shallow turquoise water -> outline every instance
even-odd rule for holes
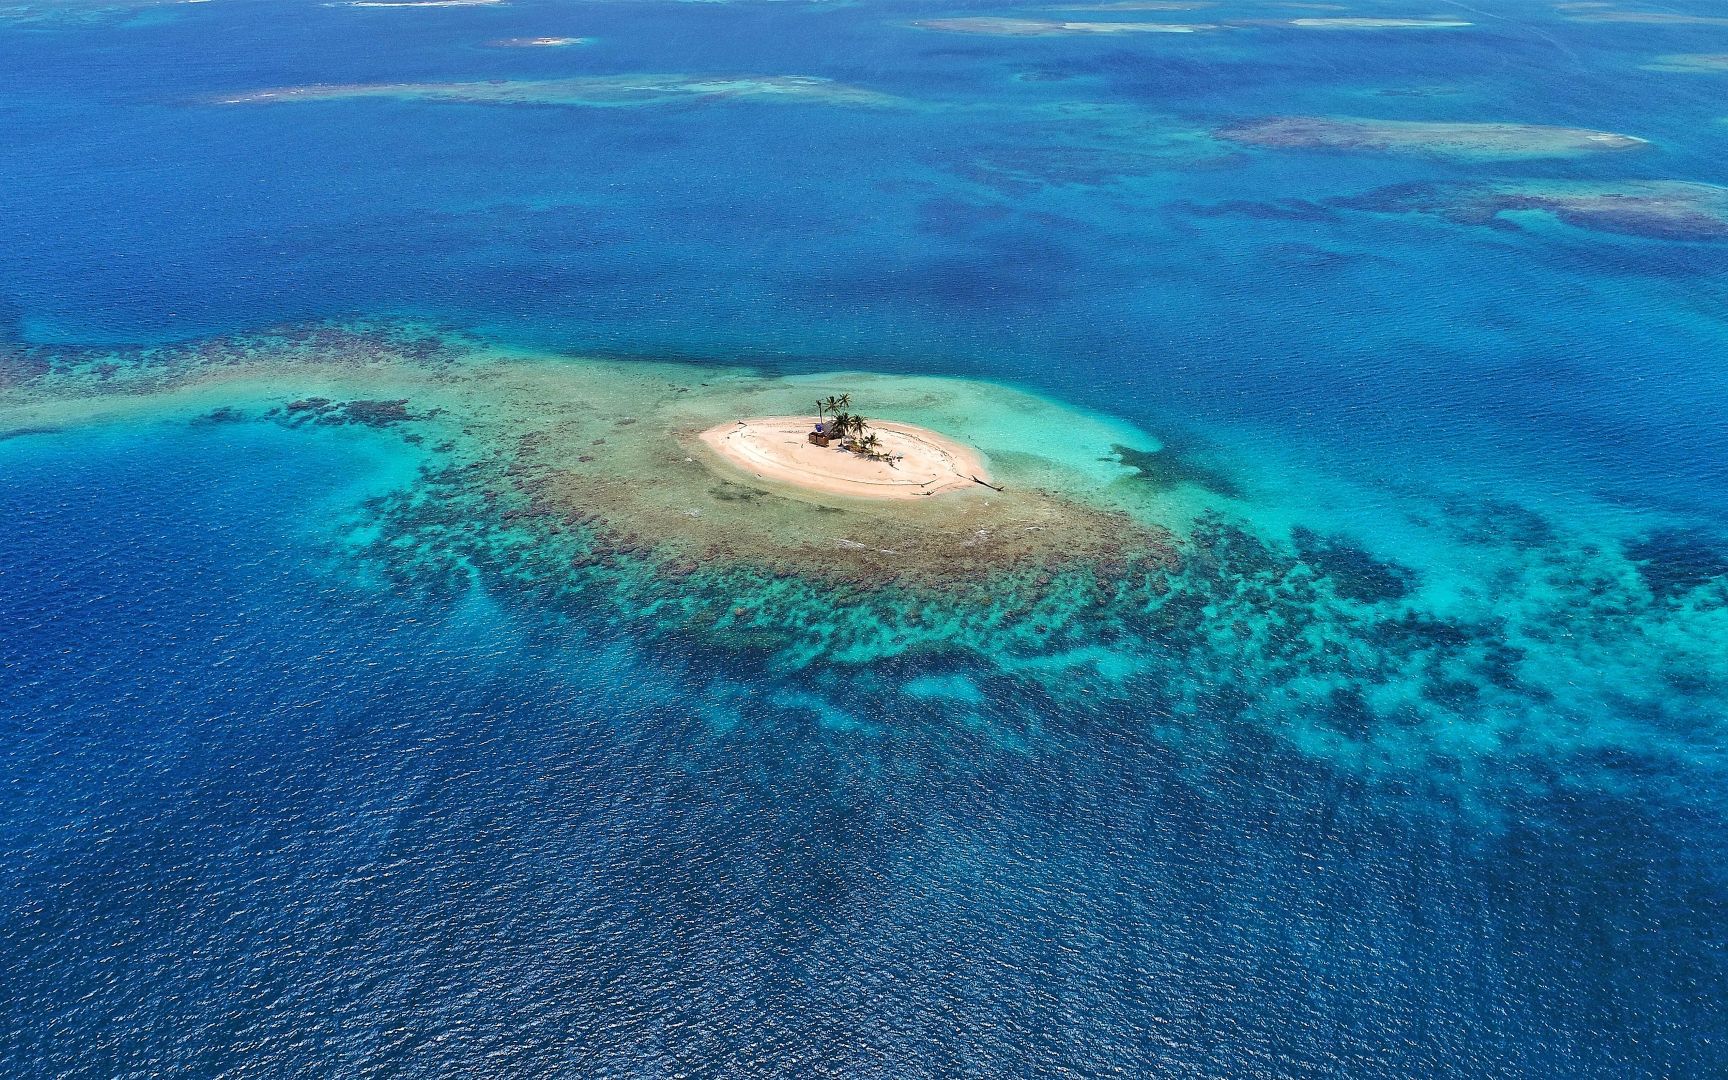
[[[839,626],[828,652],[729,647],[576,592],[549,594],[500,569],[449,589],[389,589],[344,531],[420,464],[394,437],[350,428],[144,424],[0,439],[0,1054],[10,1075],[413,1073],[788,1075],[1704,1076],[1723,1071],[1723,804],[1728,555],[1722,240],[1603,231],[1524,210],[1487,220],[1399,206],[1386,189],[1438,199],[1462,185],[1648,179],[1728,184],[1723,76],[1647,70],[1657,55],[1728,51],[1728,26],[1581,22],[1546,6],[1447,11],[1469,29],[1359,32],[1240,26],[1213,34],[1013,39],[919,31],[912,19],[1013,11],[900,5],[594,3],[390,10],[219,0],[192,6],[0,9],[0,162],[14,195],[0,204],[2,371],[77,349],[185,340],[351,315],[420,318],[562,352],[964,375],[1007,381],[1133,423],[1163,445],[1144,475],[1183,525],[1189,567],[1166,598],[1082,617],[1052,605],[1047,646],[1017,623],[968,647],[870,657],[868,628]],[[283,85],[563,78],[631,73],[819,76],[895,97],[886,107],[684,97],[606,108],[371,99],[222,106],[218,98]],[[1640,152],[1519,160],[1243,148],[1211,134],[1230,121],[1285,114],[1578,125],[1650,139]],[[1290,16],[1227,6],[1121,18],[1232,20]],[[494,39],[571,34],[595,40],[566,49],[493,48]]]

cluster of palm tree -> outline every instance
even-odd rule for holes
[[[892,460],[891,456],[880,452],[880,440],[874,432],[869,431],[865,418],[847,411],[851,404],[849,393],[818,400],[818,422],[823,425],[822,430],[832,438],[838,439],[842,448],[874,458]]]

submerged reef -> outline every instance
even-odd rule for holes
[[[1584,129],[1513,123],[1477,122],[1403,121],[1342,117],[1297,117],[1253,119],[1222,127],[1216,133],[1219,138],[1236,143],[1280,149],[1311,149],[1337,151],[1421,154],[1448,157],[1496,159],[1555,157],[1636,149],[1649,145],[1645,140],[1621,134]]]
[[[1576,181],[1528,181],[1485,184],[1417,184],[1395,185],[1358,196],[1334,200],[1335,206],[1385,213],[1431,213],[1462,224],[1512,227],[1505,214],[1523,211],[1541,212],[1576,228],[1590,231],[1673,241],[1718,241],[1728,239],[1728,188],[1708,184],[1676,181],[1627,181],[1615,183]]]
[[[1522,507],[1457,498],[1436,504],[1429,527],[1450,568],[1407,564],[1311,524],[1257,524],[1252,492],[1178,443],[1165,445],[1130,426],[991,383],[853,373],[785,376],[725,366],[603,361],[514,352],[427,328],[359,324],[300,328],[144,350],[13,348],[1,353],[0,433],[51,432],[94,423],[276,424],[291,428],[354,428],[355,438],[396,439],[418,467],[320,528],[343,579],[444,604],[481,590],[501,602],[550,606],[612,621],[651,648],[713,650],[786,683],[824,717],[852,714],[823,696],[840,670],[866,689],[870,714],[891,717],[942,672],[954,721],[989,728],[983,702],[1004,693],[1028,702],[1105,704],[1174,743],[1251,730],[1351,771],[1452,794],[1583,783],[1612,789],[1620,770],[1712,752],[1728,700],[1728,542],[1679,526],[1605,542]],[[1003,493],[981,489],[904,503],[861,504],[753,481],[707,458],[697,433],[734,417],[796,408],[843,384],[882,415],[950,432],[982,448]],[[899,670],[918,672],[901,694]]]
[[[1033,37],[1079,35],[1114,35],[1152,33],[1193,33],[1221,29],[1216,24],[1190,24],[1147,22],[1070,21],[990,17],[967,17],[915,21],[911,25],[918,28],[945,32],[1012,37]]]
[[[166,18],[175,7],[202,0],[26,0],[26,2],[0,2],[0,24],[20,27],[49,28],[102,23],[121,23],[149,18]]]
[[[931,151],[924,160],[929,166],[1014,199],[1055,186],[1102,186],[1134,181],[1153,171],[1225,169],[1248,159],[1242,147],[1219,141],[1176,117],[1153,114],[1142,108],[1102,102],[1060,101],[1030,106],[1005,120],[982,114],[974,122],[979,138],[977,148],[961,159]]]
[[[640,105],[688,98],[797,102],[874,107],[892,106],[899,102],[890,95],[811,76],[705,76],[670,74],[590,76],[541,80],[507,80],[435,83],[318,84],[251,91],[218,99],[219,104],[239,105],[372,98],[439,101],[466,104],[595,107]]]
[[[1728,53],[1691,53],[1689,54],[1668,54],[1659,56],[1649,64],[1643,66],[1648,70],[1688,73],[1728,73]]]
[[[540,37],[523,37],[500,39],[489,42],[493,47],[514,48],[557,48],[591,44],[595,39],[591,37],[544,36]]]
[[[1728,17],[1700,15],[1676,12],[1642,11],[1613,9],[1609,10],[1572,10],[1565,17],[1576,22],[1684,26],[1728,26]]]
[[[974,16],[918,20],[911,23],[913,27],[936,31],[1006,37],[1040,37],[1164,33],[1189,34],[1223,30],[1265,28],[1343,30],[1454,29],[1472,26],[1469,22],[1455,20],[1324,17],[1281,19],[1232,19],[1201,23],[1041,19],[1017,17]],[[1185,10],[1206,5],[1104,4],[1079,7],[1060,7],[1053,10],[1096,12],[1171,11]]]
[[[1665,598],[1681,597],[1728,575],[1728,539],[1699,528],[1686,529],[1663,529],[1625,544],[1625,550],[1645,583],[1655,595]]]
[[[51,426],[155,413],[204,417],[243,414],[290,425],[349,425],[404,430],[435,448],[438,500],[446,507],[473,496],[475,526],[536,521],[553,531],[574,530],[594,557],[626,555],[672,571],[723,560],[816,579],[849,582],[919,581],[936,585],[1044,570],[1075,559],[1168,554],[1166,533],[1131,517],[1110,486],[1132,470],[1107,460],[1112,445],[1137,433],[994,384],[851,373],[777,378],[741,369],[528,356],[462,346],[444,337],[430,350],[413,334],[330,329],[143,352],[119,361],[103,353],[22,351],[16,364],[22,373],[0,401],[1,428]],[[996,487],[973,485],[937,498],[883,504],[777,485],[724,462],[700,435],[743,417],[808,408],[837,385],[869,401],[883,419],[928,422],[984,449]]]
[[[1180,436],[1166,433],[1160,439],[1161,446],[1154,452],[1126,446],[1113,446],[1112,450],[1124,465],[1135,470],[1136,478],[1162,491],[1188,484],[1231,499],[1241,499],[1244,491],[1224,469],[1206,462],[1195,448]]]
[[[505,0],[332,0],[324,6],[337,7],[376,8],[437,8],[499,5]]]
[[[1210,8],[1216,5],[1205,0],[1106,0],[1106,2],[1083,4],[1051,4],[1048,10],[1057,11],[1099,12],[1116,11],[1184,11]]]
[[[1468,21],[1431,18],[1418,19],[1398,18],[1341,17],[1308,17],[1289,19],[1232,20],[1229,25],[1283,27],[1299,29],[1342,30],[1456,29],[1474,25]]]

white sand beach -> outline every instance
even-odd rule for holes
[[[979,451],[924,428],[894,422],[870,421],[870,431],[879,437],[881,453],[898,459],[892,461],[869,457],[834,446],[821,447],[806,438],[814,425],[810,416],[749,418],[703,430],[700,440],[727,463],[760,479],[824,494],[880,499],[915,499],[954,491],[975,489],[991,480]]]

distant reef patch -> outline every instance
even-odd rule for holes
[[[1047,10],[1075,12],[1181,11],[1207,9],[1216,5],[1202,0],[1194,2],[1187,0],[1108,0],[1100,3],[1064,5],[1051,5]]]
[[[1224,126],[1215,132],[1219,138],[1240,144],[1271,148],[1425,155],[1471,159],[1503,159],[1561,157],[1639,149],[1649,145],[1646,140],[1627,135],[1587,129],[1504,122],[1413,121],[1342,117],[1289,116],[1247,120]]]
[[[1666,11],[1648,11],[1613,9],[1603,10],[1584,10],[1575,5],[1565,16],[1572,21],[1590,23],[1612,23],[1669,26],[1728,26],[1728,16],[1715,16]]]
[[[168,18],[172,9],[204,3],[208,0],[34,0],[34,2],[0,2],[0,25],[47,29],[85,24],[120,23]]]
[[[1341,17],[1309,17],[1289,19],[1266,19],[1231,21],[1230,25],[1251,26],[1286,27],[1297,29],[1337,30],[1433,30],[1466,28],[1472,26],[1471,22],[1460,20],[1432,18],[1377,18]]]
[[[505,0],[333,0],[323,6],[330,7],[377,8],[393,9],[398,8],[443,8],[502,5]]]
[[[1088,35],[1125,35],[1155,33],[1184,34],[1219,30],[1218,24],[1143,22],[1072,21],[995,17],[963,17],[914,21],[911,25],[917,28],[945,32],[1010,37],[1034,37]]]
[[[1728,73],[1728,53],[1679,53],[1659,56],[1643,67],[1647,70],[1686,73],[1717,74]]]
[[[1015,199],[1052,186],[1102,186],[1140,179],[1150,171],[1229,169],[1249,161],[1250,153],[1239,146],[1218,140],[1179,117],[1158,115],[1141,108],[1117,103],[1062,100],[1033,105],[1000,119],[981,114],[975,122],[980,141],[974,151],[961,158],[931,148],[926,159],[929,166]]]
[[[590,44],[595,40],[590,37],[543,36],[539,37],[523,37],[500,39],[490,42],[493,47],[516,48],[557,48]]]
[[[1473,25],[1466,21],[1431,18],[1416,19],[1339,17],[1303,17],[1287,19],[1229,19],[1207,22],[1114,21],[985,16],[960,17],[916,20],[910,24],[917,28],[936,31],[1006,37],[1101,36],[1149,34],[1189,34],[1223,30],[1264,28],[1308,30],[1423,30],[1464,28]],[[1059,12],[1117,13],[1191,10],[1208,5],[1125,3],[1052,8]]]
[[[900,103],[890,95],[817,77],[790,75],[703,76],[671,74],[589,76],[544,80],[501,80],[436,83],[389,83],[315,84],[250,91],[216,99],[219,104],[250,105],[374,98],[447,102],[463,104],[590,107],[613,107],[650,104],[683,99],[735,100],[882,107]]]
[[[1629,181],[1616,183],[1553,181],[1525,181],[1484,184],[1413,184],[1389,186],[1363,195],[1333,201],[1338,207],[1386,213],[1430,213],[1464,224],[1512,227],[1507,215],[1526,210],[1544,213],[1571,226],[1590,231],[1673,241],[1728,241],[1728,188],[1709,184],[1675,181]]]

